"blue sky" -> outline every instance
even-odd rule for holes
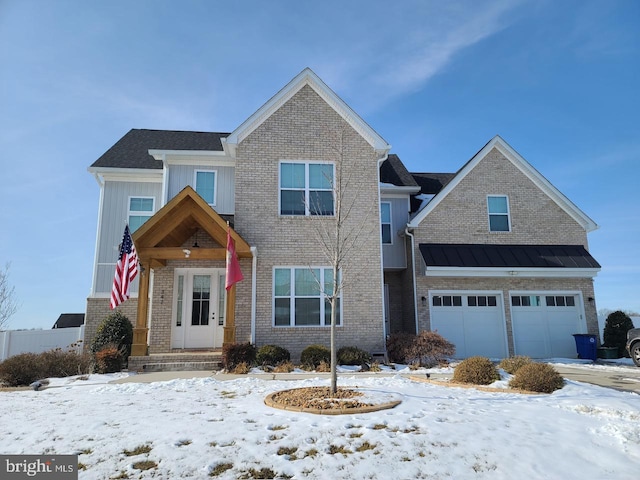
[[[589,235],[590,251],[603,267],[595,281],[597,309],[640,310],[640,40],[640,3],[634,0],[430,1],[172,1],[66,1],[0,0],[0,264],[11,263],[10,279],[21,307],[11,321],[10,328],[50,328],[61,312],[84,312],[91,285],[99,189],[86,168],[131,128],[232,131],[305,67],[310,67],[385,139],[412,172],[455,172],[497,133],[601,227]]]

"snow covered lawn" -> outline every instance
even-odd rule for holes
[[[399,376],[364,378],[341,377],[338,385],[363,388],[368,394],[399,397],[403,402],[394,409],[366,414],[327,416],[290,412],[267,407],[262,401],[267,394],[282,389],[329,384],[328,380],[319,378],[291,381],[267,381],[250,377],[224,382],[212,377],[149,383],[104,384],[105,377],[93,376],[87,381],[58,381],[58,388],[0,393],[0,452],[4,454],[79,454],[80,479],[137,478],[179,479],[184,478],[284,478],[348,479],[593,479],[636,479],[640,470],[640,396],[574,382],[550,395],[523,395],[512,393],[492,393],[426,384]]]

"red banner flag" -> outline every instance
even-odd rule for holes
[[[125,228],[122,242],[120,246],[120,251],[116,267],[114,280],[111,294],[110,307],[112,310],[125,301],[130,298],[130,284],[138,274],[138,257],[130,233],[128,225]]]
[[[226,260],[226,278],[225,287],[227,291],[236,283],[244,279],[243,275],[241,271],[235,247],[235,243],[230,233],[230,227],[228,227],[227,235]]]

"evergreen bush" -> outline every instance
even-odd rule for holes
[[[256,350],[255,346],[248,342],[244,343],[236,343],[224,345],[222,351],[222,359],[223,367],[229,371],[233,371],[236,367],[242,363],[245,363],[249,366],[255,365],[256,361]]]
[[[264,345],[257,350],[256,361],[259,366],[276,366],[281,363],[286,362],[290,360],[290,352],[286,348],[275,345]]]
[[[330,349],[323,345],[315,344],[306,347],[301,353],[301,364],[306,367],[313,369],[317,369],[322,361],[323,362],[330,364],[331,360],[331,353]]]
[[[633,322],[628,315],[621,311],[615,311],[608,315],[603,332],[603,346],[610,347],[618,347],[618,357],[629,356],[626,350],[626,337],[628,330],[634,328]]]
[[[337,360],[338,364],[343,365],[359,365],[368,364],[372,358],[369,352],[363,350],[357,347],[353,346],[346,346],[340,348],[337,352]]]
[[[564,380],[556,370],[550,365],[543,363],[530,363],[519,368],[509,383],[510,387],[534,392],[545,393],[551,393],[556,390],[561,389],[564,385]]]
[[[131,345],[133,341],[133,326],[127,317],[119,311],[114,311],[105,318],[98,327],[97,331],[90,348],[91,352],[94,354],[106,347],[112,345],[116,345],[118,350],[122,350],[125,360],[131,355]]]
[[[456,366],[454,370],[453,381],[461,383],[469,383],[479,385],[488,385],[500,379],[500,376],[494,364],[487,357],[475,356],[466,359]]]

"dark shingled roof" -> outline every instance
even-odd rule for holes
[[[162,162],[155,159],[147,153],[150,149],[173,150],[200,150],[219,151],[223,150],[221,138],[228,137],[228,133],[157,130],[139,129],[132,129],[90,166],[94,167],[157,169],[162,169]]]
[[[420,244],[419,248],[427,266],[471,268],[475,267],[540,268],[600,268],[599,264],[587,251],[582,245],[496,245],[474,244]]]
[[[392,184],[396,186],[418,186],[412,175],[407,170],[403,163],[396,154],[389,154],[387,159],[382,164],[380,168],[380,181],[383,183]]]
[[[421,188],[421,194],[436,194],[453,179],[456,173],[411,173],[414,180]]]
[[[52,327],[53,329],[58,328],[63,328],[78,327],[84,324],[85,313],[62,313]]]

